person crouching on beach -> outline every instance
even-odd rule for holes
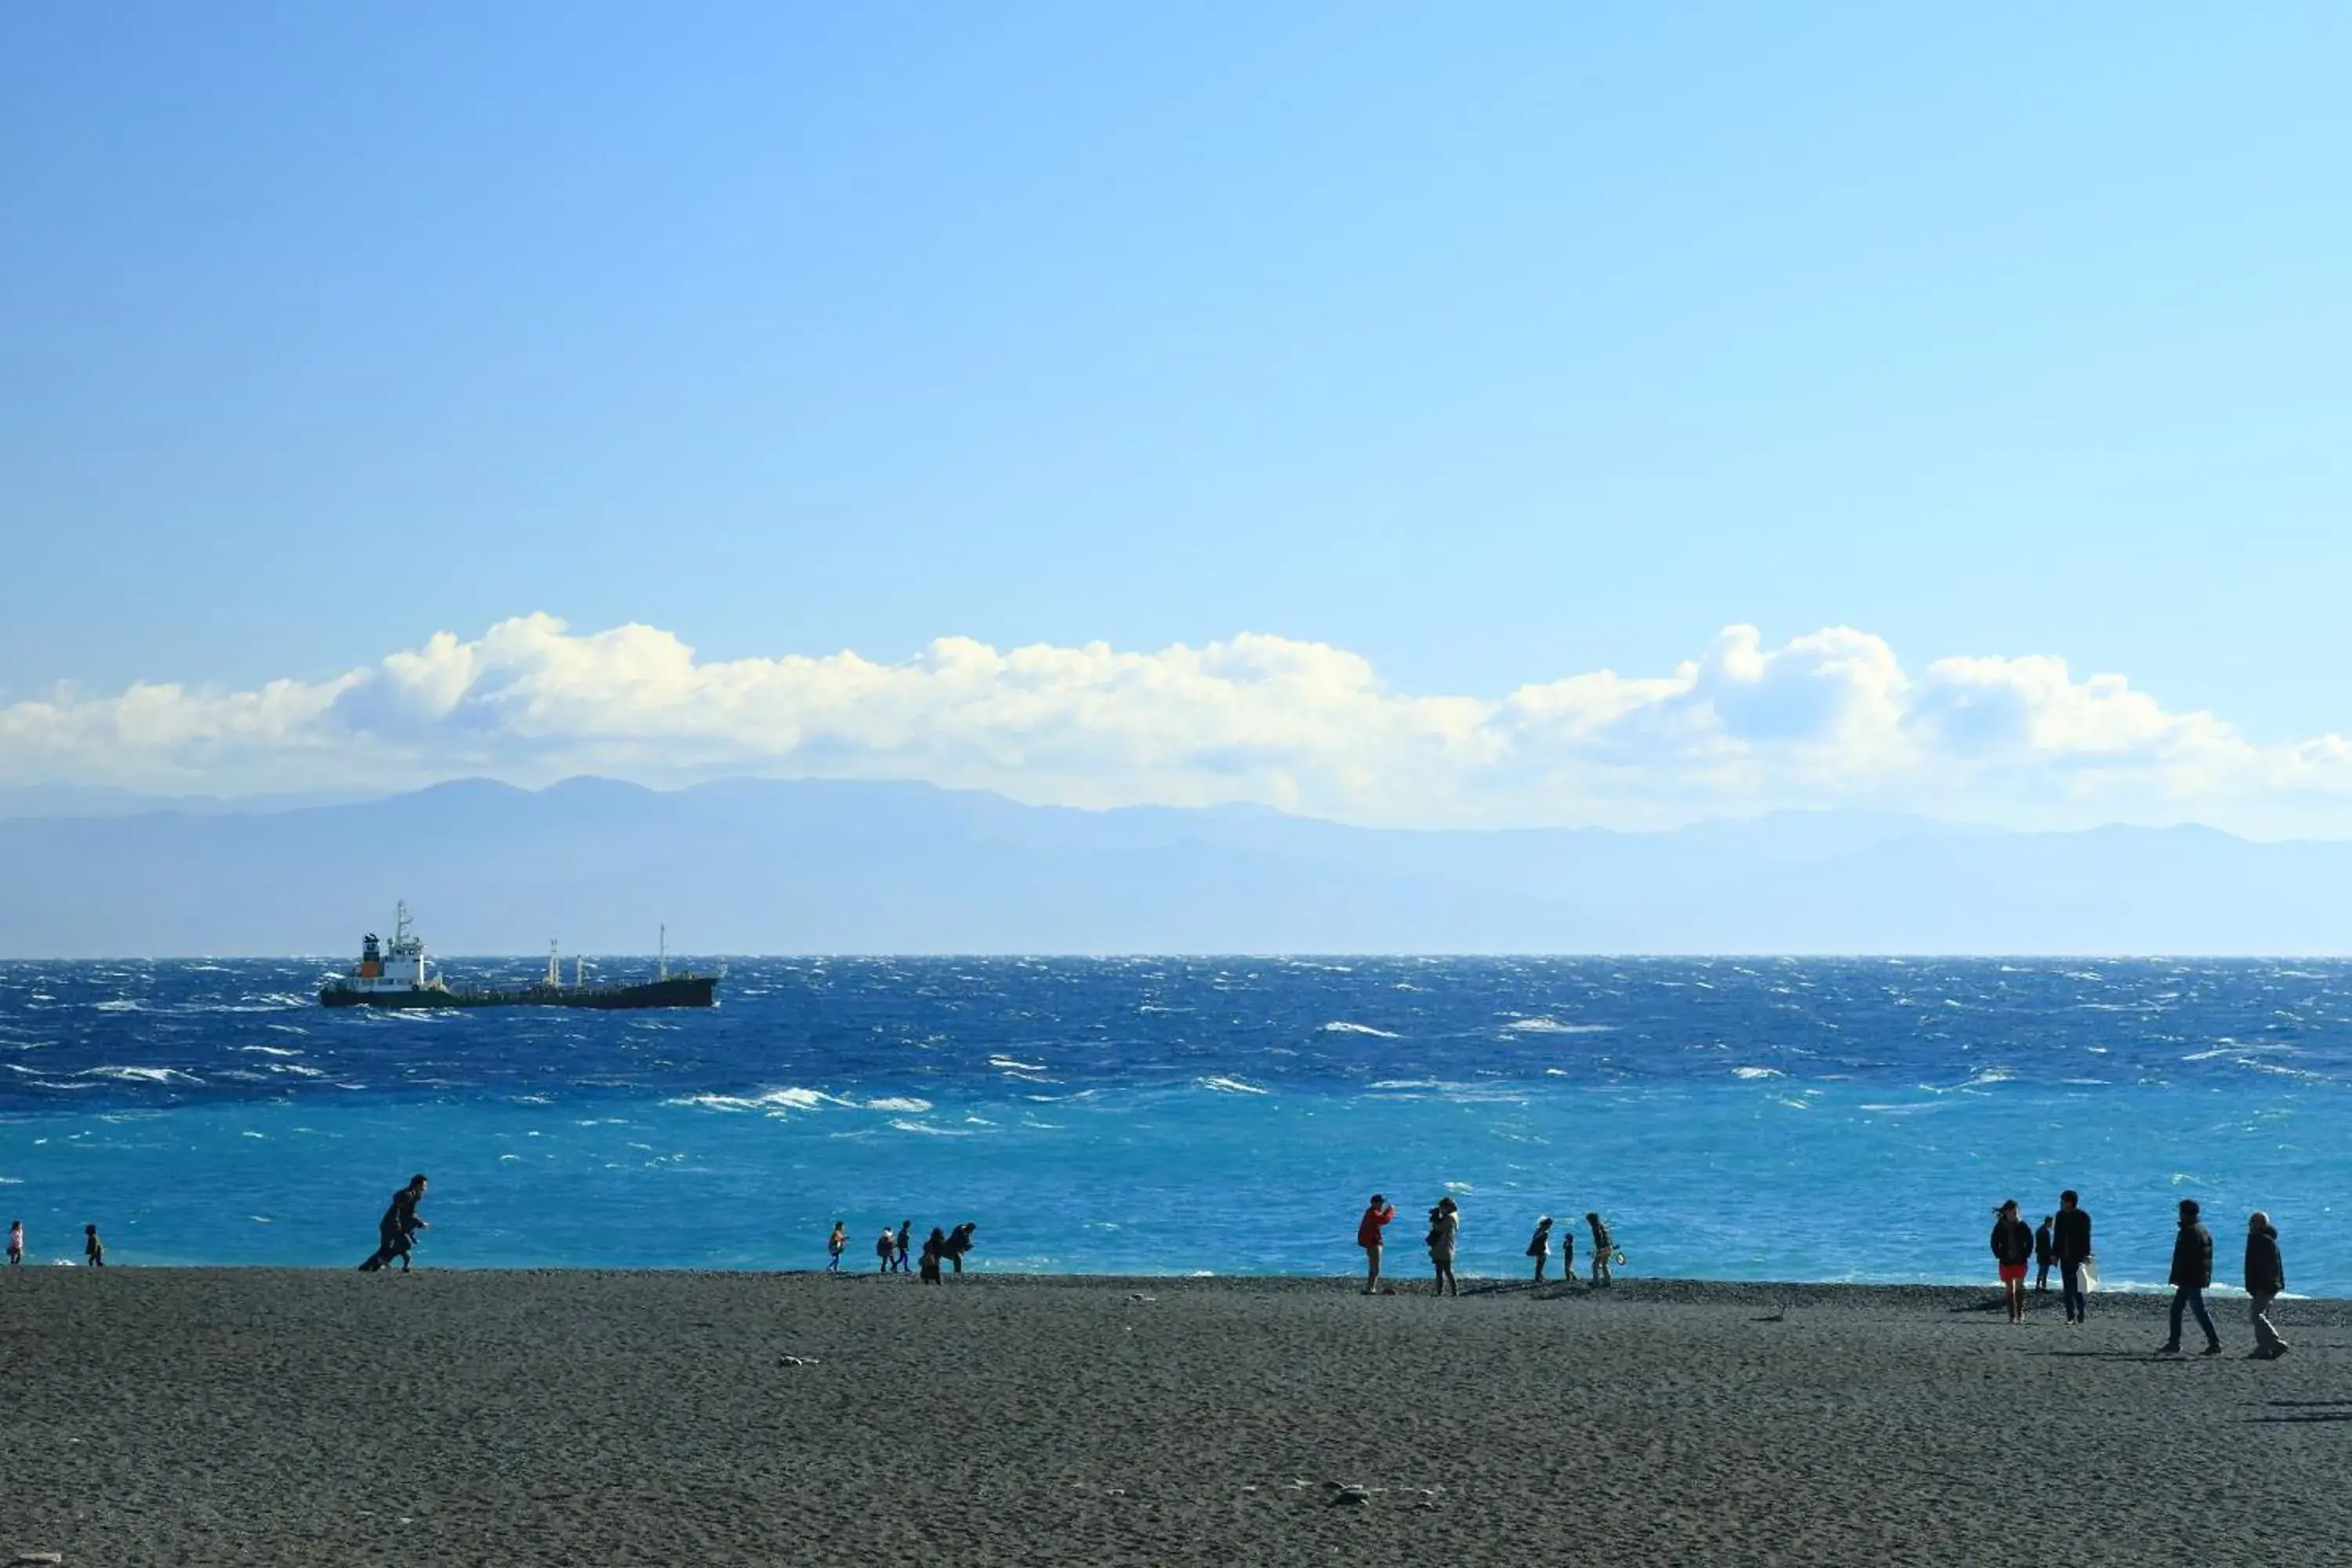
[[[2011,1198],[1998,1209],[1990,1239],[1990,1249],[1997,1261],[1999,1276],[2003,1287],[2008,1321],[2013,1324],[2024,1321],[2024,1279],[2034,1248],[2034,1235],[2020,1216],[2018,1202]]]
[[[937,1285],[941,1283],[940,1260],[947,1247],[947,1237],[940,1228],[934,1226],[923,1246],[919,1258],[919,1277],[924,1284]]]
[[[395,1193],[379,1225],[379,1249],[359,1267],[363,1271],[375,1271],[385,1268],[397,1257],[404,1272],[411,1270],[411,1253],[415,1234],[429,1226],[417,1215],[416,1208],[427,1188],[427,1176],[420,1173],[413,1175],[409,1183]]]
[[[2192,1310],[2209,1342],[2202,1355],[2218,1356],[2224,1351],[2203,1300],[2203,1291],[2211,1284],[2213,1243],[2210,1231],[2200,1222],[2199,1203],[2193,1199],[2181,1199],[2179,1205],[2179,1225],[2168,1280],[2176,1291],[2169,1316],[2170,1338],[2158,1353],[2176,1354],[2180,1352],[2180,1334],[2184,1309]]]
[[[103,1267],[105,1263],[104,1245],[98,1233],[94,1224],[85,1224],[85,1255],[87,1267]]]
[[[942,1254],[951,1265],[954,1272],[960,1274],[963,1271],[963,1258],[974,1247],[973,1234],[976,1229],[976,1223],[968,1221],[961,1224],[950,1231],[942,1248]]]
[[[2267,1316],[2272,1302],[2286,1289],[2283,1256],[2277,1241],[2277,1233],[2263,1211],[2251,1214],[2244,1258],[2244,1286],[2249,1295],[2257,1345],[2252,1354],[2256,1359],[2274,1359],[2286,1353],[2288,1348]]]
[[[1426,1239],[1434,1272],[1434,1293],[1458,1295],[1454,1268],[1460,1221],[1458,1206],[1454,1199],[1449,1195],[1442,1198],[1430,1212],[1430,1229]]]
[[[1383,1194],[1376,1193],[1372,1196],[1364,1214],[1360,1220],[1357,1243],[1365,1252],[1367,1260],[1366,1281],[1362,1294],[1374,1295],[1380,1284],[1384,1227],[1395,1218],[1394,1206],[1386,1203]]]
[[[1544,1282],[1547,1264],[1550,1254],[1550,1235],[1553,1224],[1551,1215],[1540,1216],[1526,1250],[1526,1256],[1534,1259],[1533,1284],[1539,1285]]]
[[[828,1257],[827,1272],[839,1273],[841,1261],[847,1244],[847,1234],[845,1223],[837,1220],[829,1236],[827,1244]]]
[[[1585,1217],[1591,1236],[1592,1254],[1590,1282],[1595,1287],[1607,1287],[1613,1283],[1611,1272],[1613,1245],[1611,1232],[1597,1211],[1589,1211]]]

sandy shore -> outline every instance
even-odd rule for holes
[[[2162,1301],[2096,1297],[2089,1327],[2065,1330],[2052,1294],[2021,1329],[2006,1325],[1990,1291],[1622,1283],[1613,1290],[1477,1289],[1457,1300],[1360,1297],[1345,1280],[1029,1279],[971,1275],[936,1290],[873,1277],[327,1272],[22,1268],[0,1277],[0,1553],[58,1550],[70,1563],[1299,1562],[1990,1563],[2340,1560],[2352,1538],[2352,1303],[2289,1303],[2287,1360],[2251,1363],[2242,1301],[2221,1305],[2228,1360],[2158,1360]],[[1334,1504],[1332,1482],[1368,1488],[1368,1502]]]

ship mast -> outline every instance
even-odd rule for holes
[[[546,980],[546,984],[551,988],[561,987],[560,960],[557,942],[551,939]]]
[[[667,979],[666,936],[666,923],[659,926],[657,970],[657,978],[663,980]]]

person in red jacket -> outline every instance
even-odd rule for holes
[[[1376,1292],[1380,1281],[1384,1227],[1394,1219],[1396,1211],[1392,1205],[1387,1204],[1382,1194],[1375,1193],[1360,1222],[1357,1241],[1365,1252],[1367,1259],[1367,1277],[1363,1293],[1369,1295]]]

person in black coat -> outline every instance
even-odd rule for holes
[[[2179,1218],[2169,1278],[2176,1292],[2170,1313],[2170,1339],[2158,1353],[2176,1354],[2180,1352],[2180,1333],[2184,1309],[2191,1310],[2209,1342],[2204,1355],[2221,1355],[2223,1348],[2203,1300],[2203,1291],[2211,1284],[2213,1247],[2212,1236],[2200,1219],[2200,1206],[2194,1199],[2182,1199],[2179,1206]]]
[[[2038,1294],[2046,1293],[2048,1277],[2053,1259],[2053,1228],[2054,1216],[2045,1215],[2034,1235],[2034,1259],[2036,1267],[2034,1291]]]
[[[379,1250],[359,1267],[363,1272],[383,1269],[396,1257],[404,1272],[411,1269],[410,1253],[415,1233],[427,1227],[427,1223],[416,1215],[416,1206],[426,1191],[427,1180],[424,1173],[416,1173],[407,1184],[394,1194],[389,1207],[379,1221]]]
[[[2003,1288],[2010,1322],[2022,1323],[2025,1312],[2025,1276],[2035,1245],[2033,1232],[2020,1216],[2017,1200],[2007,1200],[1997,1212],[1990,1240],[1990,1249],[1997,1261]]]
[[[2059,1211],[2052,1219],[2052,1250],[2059,1264],[2062,1277],[2062,1301],[2068,1324],[2080,1324],[2086,1315],[2086,1297],[2083,1289],[2083,1269],[2093,1255],[2091,1215],[2080,1206],[2077,1193],[2071,1189],[2062,1192]]]
[[[2252,1355],[2261,1359],[2276,1359],[2289,1349],[2268,1318],[2268,1307],[2286,1289],[2284,1264],[2276,1233],[2264,1212],[2257,1211],[2251,1215],[2244,1259],[2244,1285],[2251,1301],[2252,1324],[2258,1343]]]

